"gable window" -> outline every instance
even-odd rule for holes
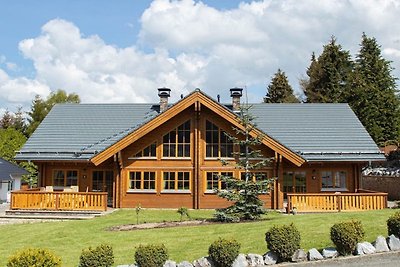
[[[177,171],[179,172],[163,172],[163,190],[186,191],[190,191],[190,172],[183,172]]]
[[[233,177],[233,172],[206,172],[206,181],[205,183],[206,187],[205,189],[207,193],[215,193],[215,190],[223,190],[227,188],[226,185],[226,183],[221,180],[220,177],[221,176],[228,176]]]
[[[190,157],[190,121],[187,121],[163,136],[163,157]]]
[[[154,143],[153,143],[137,153],[136,153],[134,157],[137,158],[155,158],[156,156],[156,149],[157,145],[155,141]]]
[[[214,124],[206,120],[206,157],[211,158],[222,158],[233,157],[233,144],[231,140],[226,135],[224,131]]]
[[[133,172],[129,172],[129,189],[132,190],[142,190],[155,191],[156,187],[156,177],[155,172],[137,171],[131,171]]]
[[[54,170],[53,173],[53,186],[65,187],[72,186],[77,186],[78,184],[78,171],[76,170]]]
[[[321,173],[322,187],[322,191],[338,190],[339,189],[346,190],[347,188],[346,181],[346,177],[347,175],[345,171],[322,171]]]

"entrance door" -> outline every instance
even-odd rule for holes
[[[107,202],[108,206],[112,206],[113,202],[113,183],[114,175],[113,171],[105,170],[106,171],[100,170],[102,171],[93,171],[92,180],[92,191],[95,192],[106,192],[108,193],[108,197]]]
[[[283,179],[283,190],[285,198],[286,198],[286,193],[305,193],[306,191],[306,173],[304,172],[284,172]]]

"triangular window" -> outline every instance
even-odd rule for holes
[[[156,142],[154,142],[142,150],[135,154],[134,158],[141,158],[143,157],[148,158],[152,157],[150,158],[156,157],[156,149],[157,145]]]

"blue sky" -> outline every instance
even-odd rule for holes
[[[50,92],[59,88],[80,94],[83,102],[157,102],[156,87],[169,86],[173,91],[173,99],[177,100],[181,93],[186,94],[198,86],[211,96],[221,95],[223,101],[229,101],[228,92],[230,87],[239,86],[247,88],[250,101],[260,102],[265,94],[265,88],[278,68],[284,69],[296,93],[300,95],[299,80],[303,78],[312,52],[319,54],[332,35],[336,36],[340,44],[354,56],[357,52],[362,32],[377,38],[382,47],[384,57],[393,61],[392,66],[397,69],[392,73],[399,78],[400,60],[400,26],[397,15],[400,11],[400,1],[389,0],[379,1],[370,0],[362,1],[319,1],[307,0],[223,1],[166,0],[144,1],[64,0],[10,1],[0,0],[0,36],[0,113],[6,109],[14,111],[17,106],[23,106],[26,111],[36,93],[46,97]]]

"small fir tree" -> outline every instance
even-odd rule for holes
[[[278,69],[267,88],[267,93],[265,99],[264,97],[264,102],[267,103],[299,103],[299,101],[293,93],[293,90],[288,81],[288,79],[285,73],[286,72],[281,71],[281,69]]]
[[[253,137],[256,125],[253,123],[254,117],[248,113],[252,106],[247,105],[241,108],[239,117],[242,128],[233,128],[236,133],[236,136],[227,135],[236,147],[240,147],[240,152],[235,152],[236,162],[236,168],[243,170],[244,176],[241,180],[230,176],[220,175],[219,179],[226,184],[226,189],[217,191],[218,196],[234,203],[231,206],[217,210],[214,216],[218,221],[235,222],[245,220],[255,220],[260,218],[265,212],[263,206],[263,202],[259,199],[259,195],[269,192],[269,185],[273,183],[273,179],[267,179],[260,171],[272,160],[269,158],[264,158],[258,150],[251,149],[260,144],[263,136],[259,136]],[[230,164],[222,160],[223,165]]]

